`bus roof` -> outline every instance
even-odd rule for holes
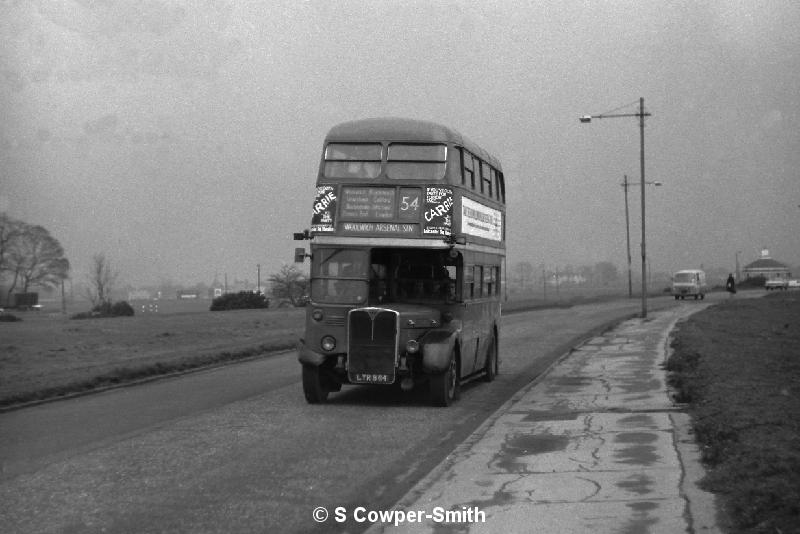
[[[417,143],[428,142],[443,142],[462,146],[497,169],[502,171],[499,160],[452,128],[433,122],[404,118],[385,117],[362,119],[341,123],[331,128],[325,139],[325,144],[332,142],[362,142],[374,140]]]

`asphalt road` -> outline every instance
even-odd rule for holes
[[[476,382],[463,387],[461,401],[448,408],[430,407],[426,387],[407,393],[380,387],[346,387],[325,405],[306,405],[300,382],[300,367],[293,352],[221,368],[0,414],[0,519],[4,532],[259,532],[360,531],[370,525],[316,524],[311,516],[315,507],[364,506],[371,510],[387,509],[517,391],[590,333],[640,311],[638,299],[505,315],[500,336],[501,374],[493,384]],[[650,300],[651,307],[692,304],[660,298]]]

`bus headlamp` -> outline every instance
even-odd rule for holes
[[[317,308],[313,310],[311,315],[313,320],[319,322],[323,320],[324,314],[322,310]]]
[[[327,335],[322,338],[320,343],[321,347],[324,351],[329,352],[336,348],[336,341],[334,337]]]
[[[407,341],[406,346],[406,350],[408,354],[415,354],[419,352],[419,342],[416,340],[412,339]]]

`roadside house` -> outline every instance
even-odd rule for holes
[[[744,267],[743,271],[746,279],[758,277],[762,277],[766,280],[787,280],[791,277],[791,273],[786,265],[770,257],[768,249],[762,249],[760,258]]]

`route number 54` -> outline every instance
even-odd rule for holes
[[[400,211],[406,211],[410,210],[414,211],[418,210],[419,206],[419,195],[415,196],[403,196],[400,203]]]

